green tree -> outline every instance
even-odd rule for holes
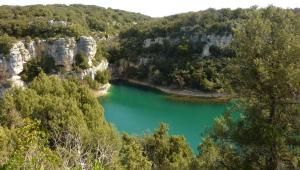
[[[102,71],[97,71],[95,76],[95,80],[99,83],[101,84],[105,84],[108,83],[111,77],[111,74],[109,70],[104,70]]]
[[[152,168],[155,169],[188,169],[189,165],[192,160],[193,156],[192,152],[189,146],[186,142],[184,137],[180,136],[169,136],[168,133],[168,128],[166,124],[161,124],[159,128],[155,131],[153,135],[146,135],[142,141],[144,150],[146,155],[148,159],[152,161]]]
[[[296,26],[299,25],[299,21],[292,11],[286,11],[279,8],[269,7],[264,10],[256,10],[256,13],[240,28],[236,31],[234,44],[237,52],[236,62],[232,67],[232,76],[230,77],[233,89],[239,96],[239,101],[236,105],[237,111],[241,112],[242,117],[236,122],[227,116],[217,121],[215,126],[211,135],[220,150],[224,167],[232,167],[240,169],[294,169],[300,166],[299,162],[300,158],[299,154],[300,146],[300,116],[299,105],[300,83],[300,36]]]
[[[0,54],[8,54],[10,49],[11,49],[12,45],[16,40],[14,37],[11,37],[5,34],[3,35],[1,35],[0,38]]]
[[[4,140],[8,141],[0,144],[6,144],[4,149],[0,151],[7,154],[1,156],[4,162],[1,166],[6,169],[58,169],[62,168],[62,161],[59,157],[57,152],[45,146],[47,143],[47,138],[44,132],[39,130],[37,122],[35,122],[29,119],[23,119],[23,124],[16,127],[11,128],[10,130],[5,130],[8,136],[4,136],[1,142]]]
[[[222,157],[221,154],[219,147],[215,144],[214,143],[212,139],[208,137],[209,138],[204,139],[204,140],[197,150],[199,150],[199,154],[197,158],[193,160],[193,161],[191,164],[191,169],[203,169],[207,170],[222,169],[221,160]]]
[[[55,62],[53,58],[51,57],[36,57],[34,58],[33,58],[25,64],[24,65],[24,69],[22,73],[21,74],[22,79],[26,82],[30,82],[42,72],[46,73],[47,74],[55,73],[57,69],[55,65]]]
[[[141,169],[146,170],[150,170],[151,168],[151,163],[148,159],[148,158],[144,156],[143,152],[143,148],[137,138],[131,137],[127,134],[124,134],[122,138],[123,140],[123,144],[119,154],[120,155],[120,159],[122,164],[125,168],[125,169],[132,170],[137,170]]]
[[[80,85],[77,81],[62,80],[55,76],[47,77],[43,72],[24,89],[12,89],[6,92],[0,101],[0,136],[5,138],[0,140],[0,144],[7,144],[7,149],[0,152],[1,156],[6,156],[0,159],[0,167],[11,167],[11,169],[40,169],[42,165],[47,169],[60,169],[54,166],[59,166],[65,169],[74,168],[91,169],[96,165],[104,167],[112,167],[116,165],[120,143],[116,132],[105,120],[103,114],[103,110],[98,101],[86,86]],[[45,166],[51,166],[53,162],[53,167],[48,168]]]

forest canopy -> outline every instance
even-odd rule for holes
[[[107,9],[95,6],[75,5],[34,5],[32,6],[27,6],[23,7],[19,6],[0,6],[0,34],[6,34],[15,37],[24,37],[28,36],[33,37],[39,37],[44,38],[60,36],[70,36],[77,37],[81,35],[93,35],[98,36],[101,38],[107,36],[115,35],[121,31],[126,29],[136,24],[149,20],[150,17],[141,14],[128,12],[109,8]]]

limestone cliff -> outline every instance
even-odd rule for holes
[[[21,79],[20,74],[23,70],[23,65],[27,62],[32,58],[39,56],[40,57],[46,56],[51,57],[54,59],[56,65],[64,67],[66,71],[71,71],[72,66],[75,62],[75,56],[80,53],[87,58],[90,68],[83,70],[79,73],[76,73],[82,78],[88,75],[94,78],[97,71],[102,71],[108,68],[108,63],[105,59],[97,66],[92,66],[92,60],[94,59],[97,49],[97,45],[95,40],[92,37],[82,36],[76,41],[74,37],[52,39],[42,40],[38,40],[27,42],[21,40],[14,43],[8,54],[0,54],[0,68],[6,75],[6,79],[11,82],[13,86],[23,86],[24,84]]]
[[[224,48],[230,44],[233,38],[232,34],[224,35],[208,34],[200,35],[199,33],[195,33],[189,36],[189,41],[193,43],[199,42],[200,41],[204,43],[205,44],[203,48],[202,56],[210,56],[209,48],[214,45],[220,48]],[[163,37],[149,38],[145,39],[143,44],[143,48],[149,48],[151,45],[156,44],[162,44],[165,42],[163,41],[168,41],[172,45],[181,43],[180,42],[180,38],[177,37],[173,38],[175,37],[172,38],[168,36],[169,37]]]
[[[204,42],[205,42],[205,46],[203,48],[202,56],[208,56],[210,55],[209,48],[213,45],[217,46],[218,47],[223,48],[229,45],[231,42],[233,38],[232,34],[226,35],[222,35],[224,36],[212,34],[210,35],[204,35],[201,37],[201,41]]]

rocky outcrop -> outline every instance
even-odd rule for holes
[[[82,79],[86,76],[89,76],[93,78],[91,79],[94,79],[97,72],[100,71],[100,72],[105,70],[108,69],[108,64],[107,60],[103,60],[99,65],[92,67],[82,71],[82,72],[79,73],[80,78]]]
[[[74,59],[77,51],[76,50],[76,42],[74,38],[59,38],[59,39],[47,41],[42,41],[43,50],[45,50],[44,53],[48,56],[50,56],[54,58],[55,62],[56,65],[61,66],[63,66],[67,69],[65,70],[70,70],[71,67],[74,62]]]
[[[212,34],[210,35],[204,35],[201,37],[201,41],[206,43],[204,47],[203,48],[202,56],[209,56],[210,54],[209,49],[212,45],[216,46],[220,48],[223,48],[227,46],[231,43],[233,38],[232,34],[226,35],[218,35]]]
[[[97,49],[97,44],[95,40],[91,37],[83,36],[81,36],[77,42],[76,42],[74,38],[61,38],[53,40],[42,41],[42,42],[37,43],[37,49],[42,49],[46,54],[47,55],[54,58],[55,60],[56,65],[63,66],[68,69],[73,65],[75,61],[75,57],[77,54],[81,54],[86,57],[87,57],[89,65],[92,66],[92,61],[95,56]]]
[[[144,40],[144,42],[143,47],[146,48],[147,48],[154,44],[163,44],[163,41],[166,39],[162,37],[158,37],[153,39],[149,38]]]
[[[52,25],[57,26],[67,26],[68,22],[66,21],[60,21],[54,20],[50,20],[49,19],[48,24],[54,26]]]
[[[81,36],[79,40],[77,46],[77,53],[81,53],[88,58],[88,62],[90,66],[92,65],[92,61],[97,51],[97,44],[95,40],[91,37],[85,37]]]
[[[189,36],[189,41],[192,43],[196,43],[200,41],[204,43],[205,44],[203,48],[202,56],[210,56],[209,48],[214,45],[220,48],[224,48],[230,44],[233,38],[232,34],[219,35],[213,34],[205,34],[201,36],[200,35],[199,33],[195,33]],[[167,37],[158,37],[154,38],[148,38],[144,40],[143,48],[149,48],[151,45],[156,44],[162,44],[165,42],[163,41],[168,41],[170,44],[175,45],[180,44],[180,38],[176,37],[175,38]],[[186,27],[182,27],[181,30],[185,30],[187,29]]]
[[[24,84],[19,75],[23,70],[23,66],[31,57],[30,53],[29,52],[26,48],[23,42],[20,41],[13,44],[12,47],[7,55],[1,54],[0,55],[0,67],[1,73],[5,74],[8,79],[6,80],[11,82],[13,86],[23,86],[23,84]]]
[[[3,62],[6,63],[8,71],[9,76],[12,76],[20,74],[23,70],[23,64],[27,62],[31,57],[30,53],[29,52],[25,47],[24,43],[20,42],[15,43],[10,50],[8,58],[8,60]]]
[[[24,68],[24,64],[32,58],[39,56],[40,57],[47,56],[53,58],[57,66],[61,66],[70,71],[72,66],[75,62],[75,57],[77,54],[81,54],[86,57],[87,57],[90,68],[82,71],[79,75],[82,78],[86,76],[90,76],[94,78],[97,71],[102,71],[108,68],[108,62],[104,59],[99,65],[95,66],[92,65],[92,61],[96,55],[97,47],[97,43],[92,37],[82,36],[76,41],[73,37],[43,40],[37,40],[29,42],[25,42],[21,40],[13,44],[8,55],[0,54],[0,68],[7,76],[7,81],[11,82],[13,86],[23,86],[24,84],[21,79],[20,74]]]
[[[96,97],[103,96],[107,95],[108,91],[111,86],[112,85],[108,83],[103,85],[98,89],[99,90],[94,91],[94,93]]]

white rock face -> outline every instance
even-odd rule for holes
[[[150,62],[150,58],[143,57],[139,57],[139,61],[138,63],[139,67],[141,65],[146,65]]]
[[[56,25],[67,26],[67,21],[60,21],[54,20],[50,20],[49,19],[48,24],[52,25]]]
[[[92,61],[94,58],[97,51],[97,44],[95,40],[91,37],[81,36],[77,43],[74,38],[60,38],[52,40],[38,40],[27,43],[20,41],[13,44],[8,55],[0,54],[0,70],[4,70],[4,72],[8,73],[8,80],[11,81],[13,86],[23,86],[24,84],[19,75],[24,69],[24,64],[32,58],[37,56],[41,57],[46,56],[53,57],[56,65],[62,66],[66,68],[66,70],[70,70],[72,66],[75,62],[75,56],[79,53],[86,57],[91,68],[87,69],[82,72],[82,77],[90,75],[93,79],[97,71],[102,71],[108,68],[108,62],[104,59],[97,67],[92,67]]]
[[[195,43],[199,41],[205,42],[206,44],[203,49],[202,56],[210,56],[209,47],[213,45],[223,48],[229,45],[231,42],[233,38],[232,34],[226,35],[221,36],[221,35],[210,34],[208,35],[203,35],[201,38],[199,34],[195,33],[189,37],[189,40],[193,43]],[[147,48],[154,44],[163,44],[164,39],[165,40],[169,41],[172,45],[175,45],[180,43],[180,39],[177,37],[178,38],[164,37],[158,37],[154,39],[150,38],[144,40],[143,48]],[[185,32],[187,28],[188,27],[180,27],[181,31]],[[194,27],[192,27],[188,29],[194,29]]]
[[[46,48],[46,51],[45,51],[47,55],[53,57],[56,65],[68,67],[70,68],[73,63],[74,63],[74,59],[76,51],[76,42],[74,38],[59,38],[59,39],[52,41],[46,41],[44,44]]]
[[[20,76],[16,75],[13,76],[7,80],[10,81],[12,84],[11,83],[12,87],[24,87],[25,83],[24,82],[21,78]]]
[[[20,74],[23,70],[23,64],[27,62],[31,57],[28,50],[25,47],[24,42],[23,44],[20,40],[19,42],[15,43],[10,50],[8,58],[7,67],[9,75],[12,76]]]
[[[108,61],[106,60],[102,60],[100,64],[98,66],[92,67],[82,71],[80,74],[80,78],[82,79],[86,76],[91,76],[92,79],[94,79],[97,72],[97,71],[101,71],[101,72],[107,69],[108,67]]]
[[[144,42],[143,47],[146,48],[150,47],[152,44],[163,44],[163,41],[166,39],[162,37],[158,37],[154,39],[149,38],[144,40]]]
[[[91,37],[81,36],[77,45],[77,53],[81,53],[88,58],[88,62],[91,67],[92,65],[92,61],[95,56],[95,55],[97,51],[97,44],[95,40]]]
[[[201,41],[206,42],[206,44],[203,49],[202,56],[209,56],[210,54],[209,50],[210,46],[214,45],[219,47],[222,48],[226,47],[227,46],[231,43],[233,36],[232,38],[232,34],[230,34],[227,36],[222,36],[213,34],[211,35],[204,35],[201,37]]]

